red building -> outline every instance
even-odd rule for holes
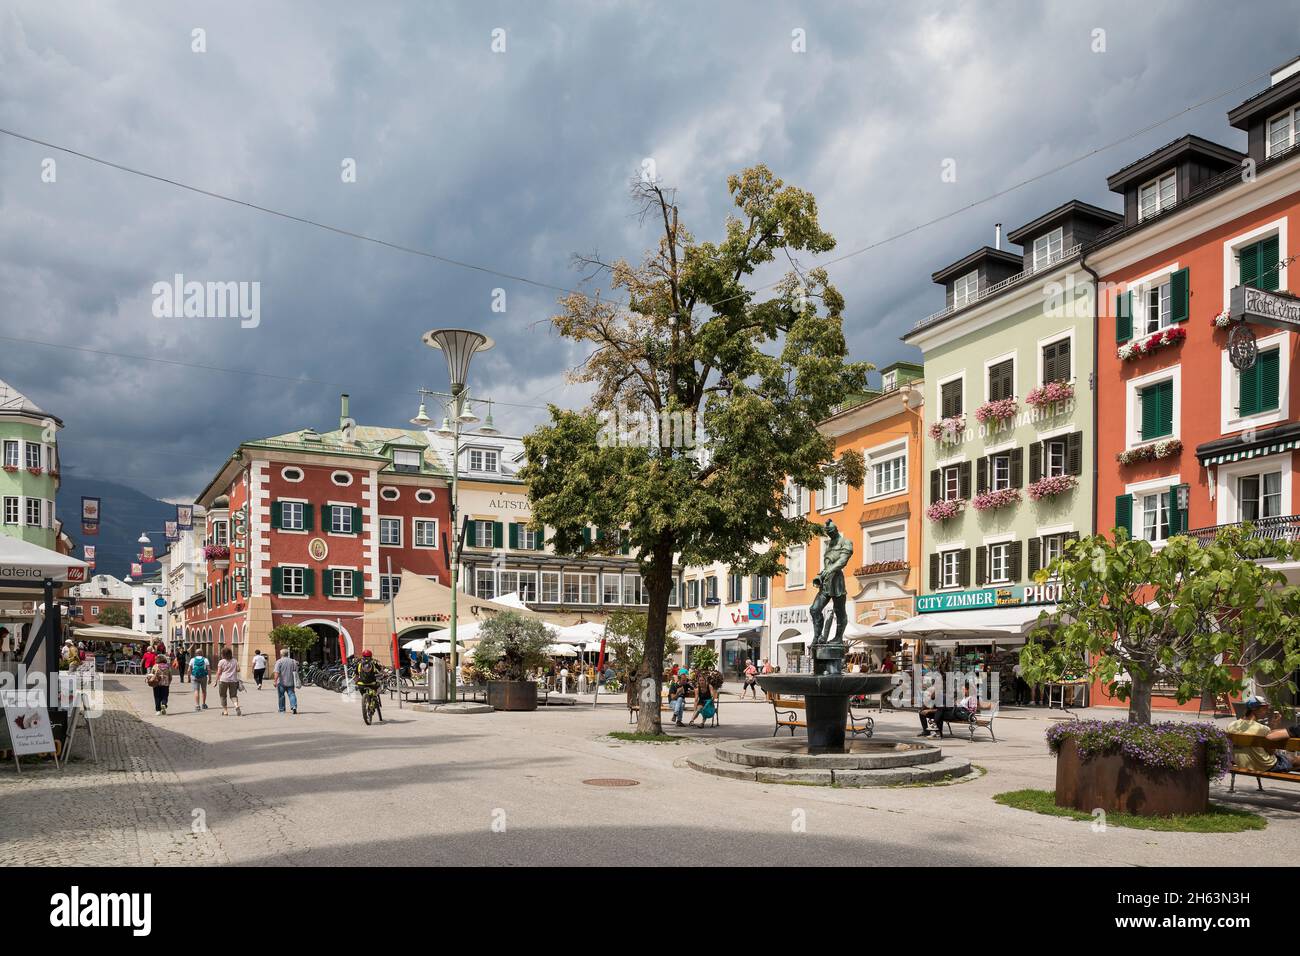
[[[1228,112],[1229,124],[1246,133],[1246,153],[1193,136],[1184,136],[1113,174],[1107,184],[1124,198],[1124,220],[1101,236],[1085,261],[1102,278],[1096,379],[1098,448],[1097,529],[1104,534],[1119,526],[1159,547],[1172,534],[1185,533],[1211,538],[1219,526],[1251,521],[1260,535],[1300,538],[1300,474],[1295,449],[1300,446],[1300,389],[1291,389],[1290,370],[1296,366],[1300,303],[1292,294],[1300,204],[1300,58],[1274,72],[1270,87]],[[1252,338],[1257,355],[1251,367],[1239,370],[1231,359],[1230,336],[1244,355]],[[1171,693],[1152,702],[1155,707],[1177,707]],[[1093,701],[1108,703],[1103,687],[1097,686]],[[1248,289],[1253,303],[1242,307]]]
[[[362,620],[366,608],[390,598],[405,569],[449,584],[445,535],[448,531],[449,499],[445,470],[420,431],[351,425],[344,395],[339,430],[323,433],[310,429],[242,443],[196,500],[206,508],[207,589],[202,596],[185,607],[187,630],[211,655],[230,645],[246,670],[254,650],[274,651],[268,634],[276,626],[290,622],[317,630],[322,638],[308,659],[337,660],[340,636],[347,654],[360,653],[365,643]],[[387,635],[370,649],[387,656]]]

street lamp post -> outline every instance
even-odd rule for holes
[[[452,399],[450,403],[450,432],[452,440],[452,475],[450,508],[452,549],[450,557],[451,587],[449,633],[451,671],[448,683],[448,701],[456,701],[456,678],[458,663],[457,628],[457,602],[461,545],[458,527],[458,479],[461,423],[472,419],[466,408],[466,387],[469,365],[475,353],[491,349],[494,344],[492,339],[475,331],[460,329],[437,329],[425,333],[422,339],[429,347],[441,350],[447,361]],[[432,668],[430,674],[430,692],[432,692]],[[444,421],[443,434],[448,423]]]

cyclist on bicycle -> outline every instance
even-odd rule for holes
[[[366,695],[373,694],[374,706],[381,722],[383,721],[379,690],[381,677],[379,664],[374,660],[372,651],[365,649],[362,654],[356,668],[356,685],[363,695],[363,703]]]

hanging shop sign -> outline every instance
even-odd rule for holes
[[[1046,584],[1017,585],[925,595],[916,597],[916,613],[930,613],[963,610],[972,610],[1056,603],[1060,599],[1061,587],[1059,582],[1050,582]]]
[[[176,505],[176,522],[179,531],[188,531],[193,530],[193,505]]]
[[[1229,318],[1239,321],[1246,321],[1288,331],[1300,332],[1300,298],[1283,293],[1271,292],[1246,286],[1237,286],[1230,291]]]

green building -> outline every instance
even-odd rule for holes
[[[984,247],[931,276],[946,289],[946,308],[918,323],[903,339],[924,351],[926,452],[921,523],[923,562],[918,614],[1017,608],[1053,602],[1055,587],[1035,585],[1032,575],[1060,554],[1065,540],[1091,533],[1093,525],[1093,420],[1090,384],[1094,354],[1092,282],[1082,263],[1082,247],[1092,236],[1116,222],[1119,215],[1074,200],[1007,234],[1024,252],[1011,252],[998,247]],[[1011,623],[1037,614],[1028,609],[1001,615]]]
[[[57,433],[63,426],[62,421],[44,411],[27,397],[5,382],[0,380],[0,484],[0,533],[52,550],[56,550],[57,528],[55,505],[59,484],[58,470]]]

